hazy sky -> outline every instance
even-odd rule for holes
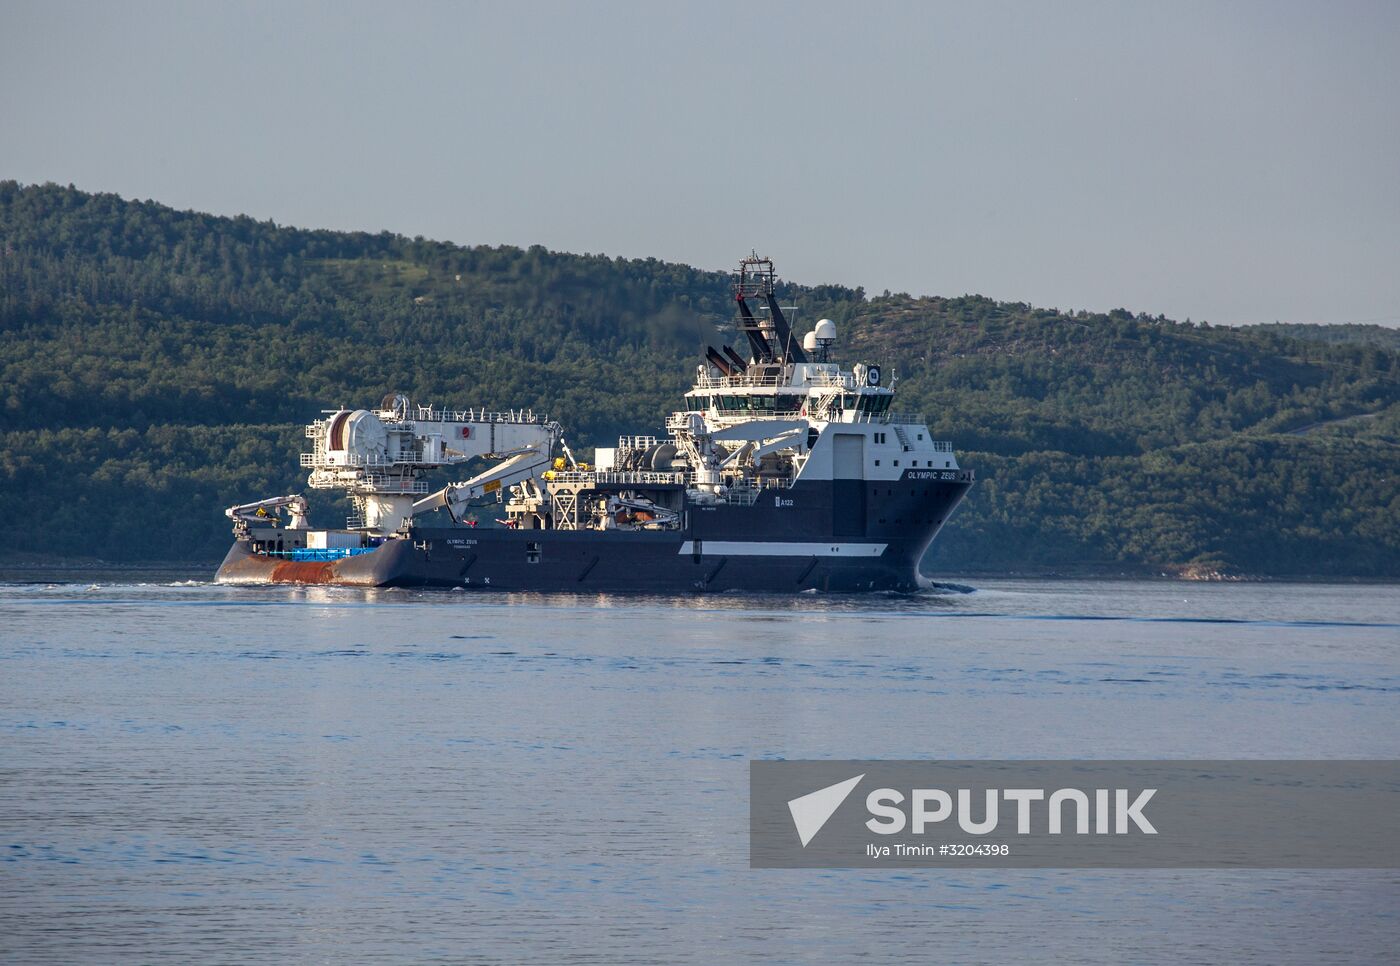
[[[65,183],[219,213],[244,213],[302,226],[398,231],[468,244],[505,243],[676,260],[726,269],[752,247],[772,255],[785,277],[923,294],[979,294],[1061,308],[1129,309],[1218,322],[1400,320],[1400,3],[854,3],[250,3],[0,2],[0,177]]]

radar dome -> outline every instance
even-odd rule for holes
[[[802,342],[803,349],[808,352],[815,352],[817,349],[817,341],[815,332],[809,332],[804,335]]]
[[[823,341],[834,341],[836,338],[836,327],[834,322],[829,319],[821,319],[816,324],[812,334],[816,340]]]

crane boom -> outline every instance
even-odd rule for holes
[[[553,462],[548,450],[533,447],[509,455],[505,461],[468,480],[451,483],[434,493],[414,503],[411,510],[414,515],[442,508],[446,509],[455,521],[460,522],[462,512],[469,503],[489,493],[497,493],[504,487],[520,483],[527,479],[538,478]]]

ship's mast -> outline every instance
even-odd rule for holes
[[[806,356],[800,343],[794,336],[788,321],[776,299],[776,287],[777,279],[772,260],[754,253],[741,260],[733,286],[733,294],[737,307],[736,326],[747,337],[753,352],[753,363],[776,363],[782,365],[807,362]],[[768,313],[766,318],[756,317],[748,304],[750,299],[761,300],[765,305]]]

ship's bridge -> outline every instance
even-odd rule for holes
[[[742,261],[735,280],[736,328],[748,350],[745,355],[729,344],[706,346],[705,361],[697,367],[694,386],[686,395],[686,409],[673,414],[667,425],[670,432],[683,431],[698,414],[710,429],[729,429],[746,422],[768,419],[798,418],[813,423],[891,422],[896,416],[912,420],[918,417],[892,413],[894,377],[879,366],[859,363],[845,370],[829,357],[838,335],[835,322],[822,318],[799,339],[790,322],[794,306],[781,306],[776,297],[776,279],[771,260],[755,255]],[[751,307],[750,299],[762,303]]]
[[[685,395],[686,411],[675,416],[683,421],[686,413],[699,413],[712,425],[723,426],[754,419],[795,416],[826,422],[889,421],[894,395],[893,388],[868,384],[870,370],[875,367],[860,366],[861,372],[841,372],[835,364],[809,363],[761,367],[779,371],[761,374],[750,371],[733,375],[716,375],[703,366],[699,369],[694,387]]]

